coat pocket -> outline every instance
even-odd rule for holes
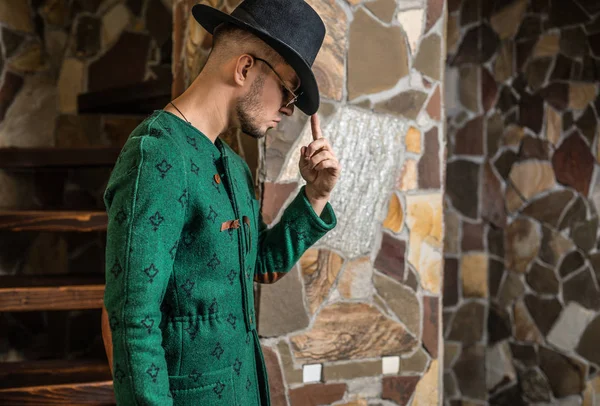
[[[231,366],[213,371],[199,372],[195,370],[190,374],[183,376],[169,376],[169,380],[170,390],[175,404],[183,406],[238,406],[233,381],[233,370]]]

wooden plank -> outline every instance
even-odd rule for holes
[[[105,211],[16,211],[0,211],[0,230],[6,230],[15,232],[20,231],[43,231],[66,232],[80,232],[105,231],[107,227],[107,215]]]
[[[51,147],[45,148],[19,148],[11,147],[9,148],[0,148],[0,168],[9,169],[55,168],[88,167],[113,167],[122,148],[116,147],[102,147],[68,148]]]
[[[8,406],[18,406],[61,405],[114,405],[116,402],[114,395],[113,385],[112,381],[97,382],[30,387],[15,389],[0,389],[0,404]]]
[[[50,276],[0,276],[0,312],[12,311],[61,310],[88,309],[97,309],[102,308],[104,291],[104,275],[95,275],[80,277],[69,275],[52,275]]]
[[[9,390],[27,387],[33,387],[107,381],[112,379],[108,364],[105,360],[93,360],[87,359],[69,360],[62,359],[58,360],[29,361],[0,363],[0,390]]]

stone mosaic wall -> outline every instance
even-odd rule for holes
[[[598,235],[598,212],[600,208],[599,133],[600,98],[597,90],[600,79],[600,3],[595,0],[500,0],[494,1],[450,0],[447,39],[446,99],[448,134],[448,156],[445,205],[444,335],[445,339],[444,379],[445,405],[600,405],[600,344],[600,257]]]
[[[54,147],[122,146],[131,131],[143,118],[130,116],[77,115],[77,93],[136,83],[171,73],[172,27],[171,2],[158,0],[0,0],[0,147]],[[11,360],[72,357],[83,355],[105,357],[99,330],[99,311],[79,312],[0,313],[0,361]],[[104,235],[100,233],[22,233],[0,232],[0,274],[104,273]],[[67,210],[104,209],[102,197],[111,168],[40,171],[0,171],[0,210]]]
[[[314,66],[322,94],[321,117],[324,135],[331,141],[344,170],[331,202],[339,217],[339,226],[304,255],[292,272],[276,284],[257,286],[259,330],[270,375],[274,405],[404,405],[427,406],[441,404],[442,351],[441,332],[442,246],[442,192],[444,160],[443,61],[445,53],[445,3],[441,0],[371,0],[308,0],[327,24],[327,38]],[[259,142],[256,162],[257,188],[263,203],[263,219],[269,224],[277,223],[282,211],[303,184],[297,169],[298,150],[312,140],[306,115],[297,112]],[[204,65],[212,40],[194,21],[189,9],[196,1],[180,0],[174,7],[174,94],[181,93]],[[245,156],[256,156],[256,148],[245,135],[235,134],[227,139]],[[211,0],[207,3],[230,12],[237,3]]]

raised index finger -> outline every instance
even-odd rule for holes
[[[320,121],[317,114],[316,113],[311,116],[311,125],[313,140],[315,140],[323,138],[323,137],[320,126]]]

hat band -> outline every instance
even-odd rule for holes
[[[256,21],[252,15],[245,10],[240,7],[237,7],[231,14],[232,16],[237,18],[243,21],[248,23],[256,28],[258,28],[262,31],[266,32],[260,24]]]

